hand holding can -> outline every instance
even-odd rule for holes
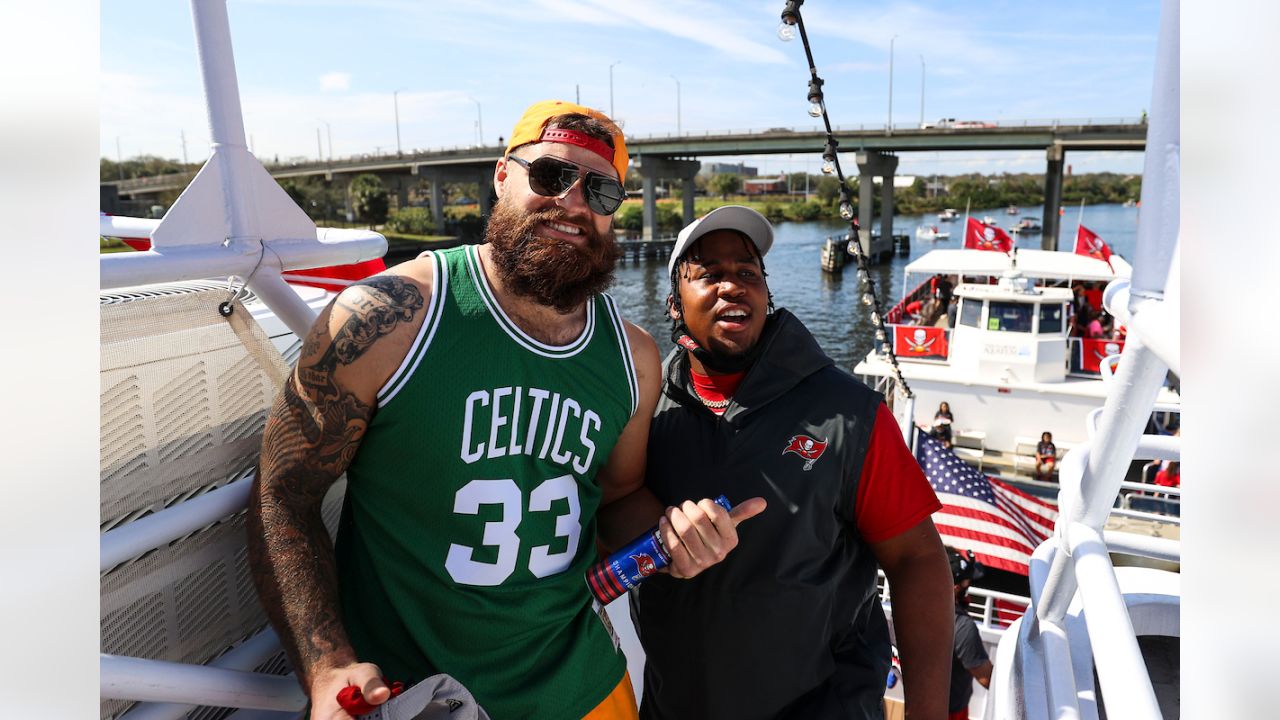
[[[587,584],[593,596],[604,606],[670,564],[672,558],[661,540],[657,525],[588,570],[586,576]],[[726,496],[721,495],[713,501],[727,511],[731,511],[732,507]]]

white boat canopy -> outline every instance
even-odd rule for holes
[[[1098,281],[1108,281],[1119,278],[1129,278],[1132,271],[1130,264],[1119,255],[1111,255],[1111,268],[1105,261],[1071,252],[1019,249],[1017,253],[1017,268],[1025,277]],[[936,249],[906,265],[905,273],[942,274],[980,275],[999,276],[1012,267],[1012,258],[1000,252],[971,249]]]

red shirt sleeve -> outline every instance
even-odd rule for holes
[[[911,528],[942,507],[918,463],[904,441],[896,420],[886,405],[882,403],[877,411],[867,452],[863,464],[856,500],[855,522],[862,536],[870,543],[887,540]]]

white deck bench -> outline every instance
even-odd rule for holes
[[[963,430],[953,429],[952,440],[952,450],[956,455],[968,460],[976,460],[980,471],[982,470],[985,456],[985,445],[986,435],[985,431],[970,429]]]
[[[1014,471],[1017,472],[1024,461],[1030,465],[1034,471],[1036,449],[1041,436],[1015,436]],[[1058,461],[1057,465],[1060,466],[1062,459],[1066,453],[1075,447],[1075,443],[1061,442],[1054,440],[1056,450],[1055,455]],[[1055,474],[1057,469],[1055,466]]]

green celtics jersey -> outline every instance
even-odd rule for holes
[[[593,607],[583,574],[595,558],[596,513],[602,494],[595,477],[638,404],[638,387],[625,331],[612,298],[602,294],[587,302],[585,330],[565,346],[549,346],[525,334],[500,308],[482,270],[477,246],[432,253],[435,283],[423,325],[402,364],[378,394],[377,410],[348,472],[349,484],[337,541],[343,618],[359,659],[378,663],[388,679],[414,682],[437,672],[448,672],[464,684],[493,718],[579,718],[604,699],[622,678],[625,662]]]

